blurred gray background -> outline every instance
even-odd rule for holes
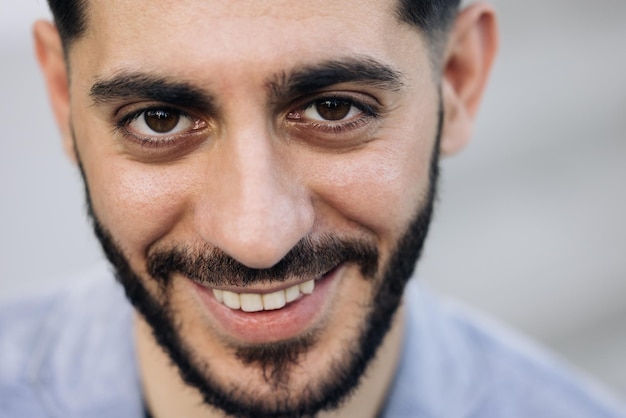
[[[502,35],[501,50],[477,125],[474,140],[463,153],[444,161],[439,205],[429,242],[418,270],[423,279],[444,292],[486,312],[536,338],[626,398],[626,82],[626,0],[496,0]],[[65,158],[32,51],[31,23],[35,18],[48,16],[45,0],[0,1],[0,54],[2,61],[0,84],[0,120],[4,144],[0,156],[0,299],[67,281],[69,274],[103,261],[86,220],[79,174]]]

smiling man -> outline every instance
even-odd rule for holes
[[[97,274],[56,295],[4,307],[0,321],[0,415],[14,417],[282,417],[322,415],[348,417],[578,417],[618,416],[616,411],[540,354],[518,347],[516,340],[474,322],[409,280],[427,234],[435,197],[439,156],[457,152],[467,141],[498,42],[493,9],[480,3],[459,11],[458,0],[241,1],[49,0],[57,25],[39,21],[34,29],[37,52],[66,149],[81,171],[94,230],[126,295],[107,273]]]

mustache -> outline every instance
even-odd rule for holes
[[[148,273],[165,287],[169,284],[173,273],[179,273],[198,283],[215,287],[224,286],[246,286],[258,283],[279,283],[296,278],[307,279],[325,274],[340,264],[347,262],[359,265],[364,278],[373,278],[378,269],[379,255],[377,247],[370,242],[360,239],[343,239],[331,236],[324,236],[314,239],[306,237],[301,240],[275,265],[266,269],[249,268],[218,248],[206,245],[200,247],[178,246],[163,250],[158,250],[149,255],[147,262]]]

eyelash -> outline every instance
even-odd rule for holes
[[[307,102],[303,105],[296,108],[295,112],[302,113],[311,106],[314,106],[319,103],[327,100],[332,101],[343,101],[356,108],[362,114],[355,120],[347,121],[336,121],[338,122],[329,121],[322,123],[318,121],[309,121],[297,118],[287,119],[292,123],[305,125],[323,133],[334,134],[338,134],[350,131],[358,128],[364,125],[371,119],[378,119],[380,115],[379,110],[375,107],[371,105],[354,99],[355,98],[339,95],[331,95],[327,96],[321,96]],[[295,113],[293,111],[288,113]]]
[[[203,132],[206,127],[207,123],[183,110],[172,106],[164,105],[154,105],[133,110],[120,118],[115,124],[115,130],[122,133],[124,137],[143,147],[159,148],[176,145],[180,141]],[[287,113],[287,122],[303,129],[311,129],[322,134],[338,135],[355,130],[367,125],[369,121],[378,119],[380,115],[378,108],[369,104],[344,95],[328,95],[317,97],[292,110]],[[181,118],[189,118],[195,126],[190,130],[171,135],[166,134],[142,135],[130,129],[129,125],[150,111],[163,111],[175,114]],[[324,122],[308,119],[302,116],[308,108],[326,100],[344,102],[357,109],[360,113],[356,119],[347,121],[330,121]],[[291,113],[296,113],[300,116],[296,118],[288,118]]]
[[[142,146],[153,147],[161,147],[171,145],[182,139],[193,135],[199,132],[202,128],[202,124],[201,120],[180,109],[166,105],[160,106],[156,105],[143,108],[130,112],[119,119],[115,124],[115,130],[121,132],[126,137]],[[187,131],[182,133],[172,135],[164,134],[161,135],[155,134],[151,136],[143,136],[131,130],[129,125],[150,111],[163,111],[175,114],[181,118],[188,118],[196,125],[191,132]]]

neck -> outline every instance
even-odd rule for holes
[[[145,401],[152,418],[171,418],[183,416],[190,418],[202,418],[225,417],[223,413],[205,404],[200,393],[183,382],[176,367],[155,340],[149,326],[140,315],[135,314],[135,335],[140,377]],[[400,307],[395,317],[392,327],[386,336],[375,358],[373,359],[354,394],[336,410],[320,414],[319,418],[364,417],[376,417],[383,406],[398,365],[401,352],[404,328],[404,308]]]

